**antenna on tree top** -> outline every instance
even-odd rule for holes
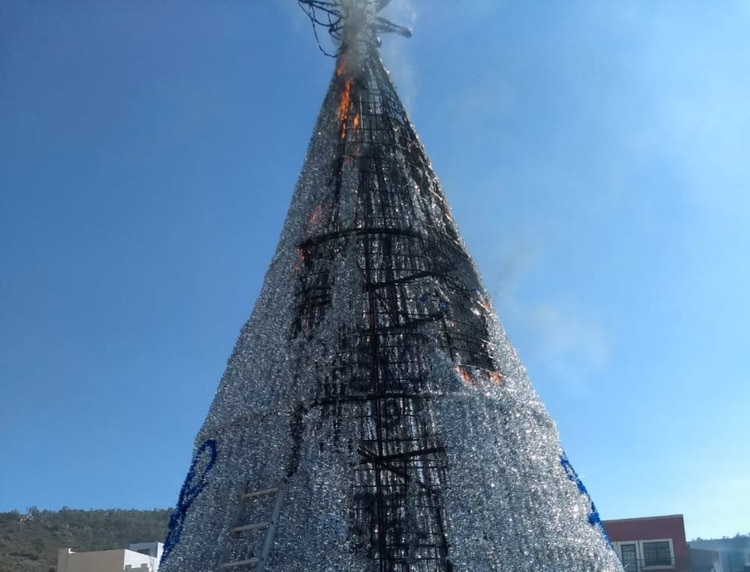
[[[392,0],[298,0],[298,4],[310,19],[319,49],[327,56],[336,57],[353,39],[372,43],[379,47],[381,43],[379,34],[386,33],[394,33],[409,38],[413,32],[407,27],[398,25],[383,17],[378,15]],[[326,51],[321,44],[317,31],[318,27],[325,28],[338,45],[336,52],[332,54]]]

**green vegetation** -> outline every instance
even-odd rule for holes
[[[76,552],[125,548],[131,543],[157,541],[163,541],[166,536],[171,509],[157,509],[148,511],[115,509],[105,510],[77,510],[64,508],[59,511],[39,510],[32,506],[25,514],[14,511],[0,514],[0,572],[56,572],[57,552],[59,548],[71,548]]]

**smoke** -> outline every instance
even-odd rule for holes
[[[533,275],[543,263],[545,248],[539,241],[515,230],[515,234],[505,235],[490,248],[480,249],[474,254],[483,253],[486,264],[479,264],[489,270],[485,275],[490,293],[497,306],[499,316],[510,337],[521,351],[521,358],[535,364],[539,373],[555,380],[561,388],[575,392],[585,391],[596,374],[609,366],[613,350],[612,337],[596,308],[575,300],[524,295],[524,291],[532,287]],[[491,240],[488,234],[481,240],[487,243]]]
[[[416,67],[410,52],[409,44],[415,40],[387,34],[382,37],[381,55],[407,111],[413,108],[416,101],[417,91],[417,80]],[[407,27],[414,31],[417,26],[418,14],[413,0],[392,0],[381,13],[382,16],[398,25]]]
[[[346,27],[335,26],[332,35],[327,27],[328,22],[337,23],[338,17],[323,10],[306,4],[304,0],[300,3],[287,0],[275,0],[276,5],[289,17],[296,35],[308,35],[313,42],[317,41],[321,50],[329,55],[335,55],[341,47],[341,40],[352,40],[372,32],[368,25],[377,17],[381,17],[400,27],[413,29],[417,20],[417,12],[413,0],[390,0],[379,13],[376,8],[383,0],[336,0],[336,10],[346,22]],[[409,40],[396,34],[388,33],[379,33],[381,44],[380,53],[399,93],[407,108],[412,106],[416,94],[416,79],[415,66],[409,54]],[[317,20],[318,24],[311,26],[311,15]]]

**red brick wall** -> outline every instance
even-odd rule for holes
[[[689,550],[685,535],[684,520],[682,515],[603,521],[603,525],[609,536],[611,541],[615,542],[635,540],[645,540],[672,539],[677,570],[689,570]]]

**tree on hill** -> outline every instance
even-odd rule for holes
[[[31,506],[25,514],[15,511],[0,513],[0,572],[56,572],[57,553],[60,548],[69,548],[77,552],[125,548],[130,544],[138,542],[162,541],[166,536],[171,509],[137,510],[114,509],[100,510],[84,510],[64,508],[59,511],[40,510]]]

